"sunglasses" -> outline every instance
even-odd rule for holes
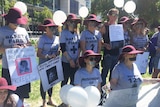
[[[90,57],[89,60],[92,61],[96,61],[96,58],[92,57]]]

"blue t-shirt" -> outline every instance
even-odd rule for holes
[[[42,54],[44,55],[48,54],[49,55],[56,54],[58,51],[60,46],[59,41],[59,37],[57,36],[53,36],[53,38],[52,39],[45,35],[43,35],[39,38],[38,47],[38,48],[42,49]],[[40,64],[48,60],[49,59],[39,58],[39,64]]]
[[[78,59],[79,55],[79,46],[80,38],[77,33],[73,32],[75,33],[71,33],[69,30],[65,29],[61,32],[60,41],[60,43],[65,43],[65,45],[66,51],[71,59],[75,61]],[[62,55],[62,61],[68,63],[68,61],[64,55]]]
[[[134,35],[133,40],[133,44],[132,44],[136,49],[140,49],[145,47],[149,40],[148,37],[148,35]]]
[[[98,45],[99,41],[103,40],[102,39],[101,33],[97,30],[96,29],[94,33],[92,33],[88,30],[86,30],[82,32],[81,35],[80,41],[85,41],[86,45],[85,43],[85,49],[88,50],[92,50],[97,53],[98,53]]]
[[[99,70],[97,68],[93,68],[93,70],[90,74],[86,69],[87,68],[81,68],[77,70],[74,77],[74,83],[75,85],[79,85],[83,87],[84,88],[88,86],[93,86],[98,87],[98,84],[102,82],[101,76]]]
[[[114,68],[112,72],[111,79],[117,79],[118,82],[116,86],[115,86],[111,84],[111,89],[116,90],[123,89],[132,88],[139,87],[142,82],[142,80],[143,80],[139,70],[138,69],[136,64],[134,62],[133,65],[133,69],[131,70],[122,62],[120,63],[118,63]]]
[[[8,27],[9,26],[3,26],[5,27],[1,27],[0,30],[0,43],[1,47],[8,48],[12,48],[12,46],[14,46],[16,44],[25,44],[29,42],[30,41],[29,36],[25,28],[19,27],[18,27],[14,30]],[[3,68],[4,68],[8,69],[8,65],[7,61],[6,54],[3,54],[2,59],[2,64]]]

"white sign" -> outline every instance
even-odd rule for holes
[[[138,68],[141,73],[146,73],[147,65],[148,67],[148,62],[149,52],[145,52],[142,54],[137,54],[136,61],[135,62]]]
[[[114,25],[109,25],[109,32],[110,42],[116,41],[120,41],[124,40],[124,36],[123,25],[121,24],[118,24]]]
[[[109,32],[110,44],[112,48],[113,49],[118,48],[122,48],[124,45],[124,36],[123,25],[121,24],[117,24],[115,25],[110,25],[109,28]]]
[[[39,78],[38,70],[37,69],[36,52],[34,47],[32,46],[28,46],[30,47],[20,48],[10,48],[5,50],[6,52],[7,61],[9,68],[9,70],[11,78],[12,85],[16,85],[17,87],[31,82],[32,81],[38,80]]]
[[[45,91],[52,87],[57,83],[63,80],[64,79],[63,75],[63,71],[62,67],[61,60],[60,56],[55,57],[57,58],[50,59],[50,60],[43,63],[38,66],[38,69],[42,83],[43,89]]]
[[[110,92],[109,95],[108,100],[107,98],[106,102],[103,107],[122,107],[126,106],[133,107],[130,105],[138,105],[136,106],[132,106],[135,107],[159,107],[160,91],[160,83],[156,83],[156,84],[147,85],[143,85],[142,88],[131,88],[127,89],[115,90]]]
[[[160,92],[160,83],[155,83],[157,84],[144,85],[141,89],[139,94],[138,97],[137,107],[159,107]]]

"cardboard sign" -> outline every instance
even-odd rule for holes
[[[42,82],[43,90],[46,91],[52,87],[57,83],[63,80],[64,79],[63,74],[63,72],[61,60],[60,56],[55,57],[57,58],[50,59],[50,60],[43,63],[38,66],[38,69],[40,76]]]
[[[36,59],[36,52],[34,47],[32,46],[28,46],[30,47],[20,48],[10,48],[5,50],[6,52],[7,61],[9,68],[9,70],[11,78],[12,85],[16,85],[17,87],[31,82],[39,79],[39,73],[38,75],[37,64],[38,66]]]
[[[142,74],[146,73],[147,65],[148,67],[148,62],[149,52],[145,52],[142,54],[137,54],[136,61],[135,62],[139,70]]]

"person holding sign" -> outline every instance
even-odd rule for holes
[[[38,46],[37,55],[39,58],[39,64],[41,64],[51,59],[51,58],[55,58],[56,56],[60,54],[60,50],[59,37],[55,35],[56,31],[57,31],[58,27],[53,21],[52,19],[45,19],[42,25],[39,26],[40,29],[46,32],[46,33],[42,35],[39,39]],[[45,107],[46,105],[46,92],[44,92],[42,84],[42,83],[41,81],[40,88],[41,96],[43,100],[43,102],[42,107]],[[47,104],[52,106],[56,106],[57,104],[53,102],[51,96],[52,98],[52,88],[51,88],[47,91],[49,96],[49,102],[48,100]]]
[[[103,39],[103,43],[102,44],[104,48],[103,50],[103,54],[102,67],[103,67],[101,75],[102,77],[102,84],[101,84],[102,86],[106,84],[106,78],[108,74],[109,70],[110,72],[109,81],[110,79],[112,70],[115,65],[116,65],[118,57],[120,53],[119,50],[121,48],[113,48],[112,50],[112,47],[110,43],[109,27],[111,25],[117,25],[117,24],[119,13],[118,9],[114,8],[113,8],[111,9],[110,9],[107,15],[109,19],[108,22],[107,22],[102,26],[101,31]]]
[[[101,49],[101,45],[102,39],[101,33],[97,30],[97,26],[102,22],[98,19],[97,20],[97,16],[93,14],[90,14],[84,21],[84,26],[85,24],[87,29],[83,31],[82,31],[80,40],[80,44],[82,52],[82,54],[87,50],[92,50],[97,53],[100,53]]]
[[[98,88],[100,92],[101,88],[101,83],[102,81],[99,69],[95,68],[97,62],[98,64],[101,59],[101,55],[92,51],[93,50],[86,50],[82,56],[80,57],[79,58],[79,65],[82,67],[78,69],[75,74],[74,79],[74,85],[80,86],[84,88],[88,86],[94,86]]]
[[[7,80],[5,78],[1,77],[0,80],[0,107],[24,107],[22,101],[20,100],[18,95],[14,94],[11,92],[9,91],[15,91],[17,87],[12,85],[8,85]]]
[[[22,48],[27,46],[31,46],[31,45],[28,33],[27,32],[25,28],[20,27],[20,25],[24,25],[27,24],[27,18],[23,16],[22,15],[21,11],[17,8],[11,8],[7,14],[3,15],[6,21],[6,26],[1,27],[0,30],[0,53],[2,53],[3,54],[2,59],[2,77],[6,78],[9,85],[11,85],[11,79],[9,71],[9,65],[8,65],[6,56],[5,49],[10,48]],[[30,84],[25,84],[25,85],[17,87],[17,90],[15,92],[22,100],[23,102],[24,98],[29,98],[30,86]]]
[[[64,79],[61,84],[61,87],[67,84],[69,77],[70,79],[70,84],[74,85],[73,84],[74,79],[74,75],[76,71],[78,68],[78,58],[80,54],[80,49],[79,40],[80,38],[77,32],[77,24],[81,22],[81,20],[74,14],[72,13],[68,15],[66,21],[64,22],[65,28],[61,33],[60,42],[62,53],[62,63],[63,69]]]
[[[138,68],[135,62],[134,64],[134,61],[136,61],[136,55],[144,52],[142,51],[136,50],[134,46],[130,45],[127,45],[122,48],[122,52],[120,56],[119,57],[119,62],[115,66],[112,72],[110,83],[111,92],[110,92],[108,100],[106,101],[106,105],[103,107],[136,107],[136,105],[138,98],[138,94],[140,86],[143,83],[141,82],[152,83],[160,82],[160,80],[158,79],[148,79],[142,78],[142,77]],[[120,101],[121,99],[126,102],[124,102]],[[118,97],[115,97],[116,96]]]

